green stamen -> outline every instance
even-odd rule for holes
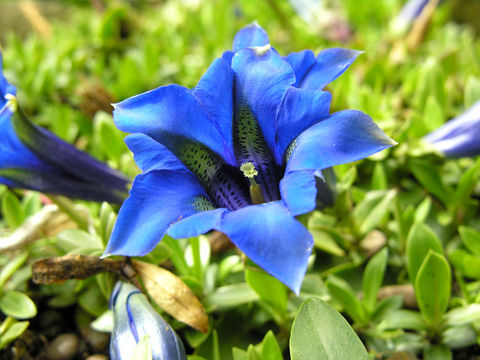
[[[243,173],[245,177],[247,177],[250,181],[250,193],[251,199],[253,204],[260,204],[265,203],[265,201],[260,187],[255,180],[254,177],[258,175],[258,171],[256,170],[254,165],[250,162],[246,162],[241,165],[240,169]]]

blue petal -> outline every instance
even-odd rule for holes
[[[14,187],[39,191],[45,193],[63,195],[68,197],[100,202],[104,201],[121,204],[125,200],[126,192],[116,190],[109,186],[88,182],[82,180],[56,170],[48,171],[40,171],[29,168],[9,168],[7,169],[0,169],[0,183]]]
[[[285,174],[283,179],[280,182],[280,190],[282,199],[286,204],[290,213],[294,216],[309,212],[315,209],[316,205],[316,196],[317,192],[315,170],[302,170],[298,171],[292,171]]]
[[[42,171],[53,171],[52,167],[47,165],[38,159],[19,139],[13,127],[11,118],[12,114],[12,110],[6,106],[0,110],[0,131],[2,135],[2,140],[0,143],[0,169],[15,168],[25,168]]]
[[[332,48],[321,51],[318,55],[314,64],[305,72],[311,60],[311,54],[303,52],[295,54],[290,54],[287,59],[294,69],[301,69],[297,75],[296,71],[296,86],[301,88],[315,90],[320,90],[341,75],[355,60],[362,52],[354,50],[338,48]]]
[[[233,119],[233,84],[234,74],[230,66],[223,59],[216,59],[202,77],[196,87],[192,90],[192,94],[197,98],[206,114],[215,124],[219,130],[227,146],[230,150],[231,158],[226,158],[227,162],[235,166],[235,160],[233,156],[232,117]]]
[[[262,48],[248,48],[238,51],[233,58],[232,63],[232,67],[235,73],[235,111],[237,112],[245,106],[252,112],[261,129],[266,142],[273,154],[275,150],[275,117],[279,107],[288,89],[295,81],[295,77],[291,68],[288,63],[281,58],[278,54],[267,47]]]
[[[0,53],[0,108],[1,110],[7,101],[5,98],[6,93],[7,94],[16,95],[16,89],[13,85],[9,84],[5,77],[3,73],[3,60],[1,52]]]
[[[232,50],[228,50],[223,53],[221,58],[228,64],[230,65],[233,57],[235,53],[236,52],[230,51]]]
[[[235,52],[241,49],[248,47],[254,47],[263,46],[269,44],[269,40],[268,35],[263,28],[260,27],[256,21],[255,21],[237,32],[234,39],[233,44],[233,51]]]
[[[369,116],[359,111],[347,110],[332,114],[329,118],[321,121],[305,131],[292,143],[291,155],[286,167],[286,173],[297,170],[320,170],[337,165],[357,161],[396,144],[393,140],[388,137],[373,121]]]
[[[73,177],[102,186],[107,186],[118,191],[126,191],[129,180],[126,176],[110,168],[105,164],[97,160],[88,154],[77,149],[70,144],[64,141],[45,129],[35,125],[30,122],[20,110],[12,118],[12,123],[15,133],[23,144],[27,147],[45,164]]]
[[[172,225],[168,230],[168,235],[176,239],[193,237],[204,234],[213,229],[219,228],[223,214],[229,211],[224,208],[218,209],[203,211],[181,220]]]
[[[329,111],[331,99],[331,94],[327,92],[301,89],[291,87],[288,90],[277,115],[276,126],[277,126],[276,139],[276,147],[275,156],[278,164],[283,164],[285,151],[292,141],[301,133],[315,123],[329,116]]]
[[[109,242],[105,251],[105,256],[110,255],[141,256],[151,251],[162,238],[170,225],[199,211],[197,204],[199,200],[208,201],[208,197],[195,176],[190,173],[179,171],[154,170],[138,175],[135,179],[129,197],[124,203],[121,208]]]
[[[475,156],[480,154],[480,146],[478,140],[480,136],[480,101],[478,101],[464,113],[449,121],[436,130],[424,137],[424,140],[434,145],[436,149],[444,153],[447,157],[454,158]]]
[[[291,53],[284,58],[291,66],[295,74],[296,80],[294,86],[298,88],[308,72],[312,67],[316,61],[314,53],[310,50],[304,50],[297,53]]]
[[[125,142],[130,150],[133,152],[135,161],[138,167],[144,172],[148,172],[152,170],[182,170],[187,172],[189,171],[181,161],[163,145],[149,136],[141,133],[129,135],[125,138]]]
[[[253,261],[273,276],[280,280],[298,294],[307,267],[307,263],[313,244],[312,236],[303,225],[294,218],[281,201],[276,201],[259,205],[255,205],[242,208],[233,212],[225,213],[221,226],[218,230],[226,234],[238,248],[242,251]]]
[[[225,129],[225,122],[232,119],[221,119],[211,118],[207,111],[211,110],[211,99],[205,100],[209,106],[206,110],[199,99],[187,88],[177,85],[168,85],[130,98],[114,105],[114,122],[120,130],[131,133],[144,133],[163,144],[173,153],[178,156],[181,151],[182,144],[187,140],[204,144],[223,158],[228,163],[234,165],[233,149],[231,149],[231,140],[224,138],[222,133]],[[225,71],[225,66],[221,66],[222,59],[212,65],[213,69],[208,70],[206,74],[207,79],[200,81],[201,87],[211,86],[215,74],[214,69],[223,68]],[[222,101],[229,103],[233,89],[220,88],[226,92],[218,100],[220,108]],[[228,78],[225,73],[219,72],[219,81]],[[220,115],[226,112],[224,105],[218,114]],[[222,124],[222,131],[218,128],[220,123]],[[213,96],[220,95],[217,90]]]

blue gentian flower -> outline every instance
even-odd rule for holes
[[[480,101],[477,101],[474,105],[461,115],[449,121],[436,130],[424,137],[425,141],[433,146],[437,150],[444,154],[448,158],[472,157],[480,154]]]
[[[175,332],[150,304],[146,296],[139,291],[135,286],[125,282],[118,281],[112,293],[109,306],[113,310],[114,320],[114,324],[110,342],[110,358],[115,360],[132,359],[137,343],[143,339],[145,335],[148,335],[152,353],[152,360],[186,360],[187,357],[182,343]]]
[[[428,4],[429,0],[408,0],[402,8],[398,15],[393,19],[391,26],[393,31],[400,34],[408,30],[414,22],[420,15],[427,4]]]
[[[0,183],[13,187],[35,190],[46,193],[64,195],[70,197],[88,200],[121,203],[126,198],[129,180],[123,175],[111,169],[105,164],[78,150],[48,131],[31,123],[25,116],[18,107],[15,87],[9,84],[2,73],[2,58],[0,52],[0,131],[1,135],[0,148]]]
[[[292,54],[284,58],[270,48],[265,32],[255,24],[242,30],[235,37],[233,51],[214,61],[195,87],[191,90],[178,85],[169,85],[135,96],[115,105],[114,120],[119,129],[135,134],[127,136],[126,141],[143,173],[135,178],[128,200],[123,204],[105,253],[133,256],[149,253],[166,233],[175,238],[193,237],[213,229],[225,233],[238,248],[257,264],[298,293],[305,273],[313,242],[311,234],[295,217],[315,209],[316,175],[320,176],[323,169],[361,159],[391,146],[395,143],[377,127],[370,117],[359,111],[349,110],[329,114],[331,95],[321,89],[344,71],[358,52],[340,49],[326,50],[316,57],[309,51]]]

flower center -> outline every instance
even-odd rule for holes
[[[250,183],[250,196],[253,204],[261,204],[266,202],[264,198],[260,187],[255,180],[255,176],[257,176],[258,172],[252,162],[246,162],[241,165],[240,169],[243,173],[243,175],[249,179]]]

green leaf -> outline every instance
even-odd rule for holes
[[[379,326],[383,330],[393,330],[398,329],[417,330],[421,330],[425,329],[425,324],[422,317],[420,313],[412,310],[399,309],[390,313],[384,318]]]
[[[423,113],[423,117],[424,123],[428,130],[430,132],[434,130],[443,125],[445,117],[444,112],[437,99],[436,100],[433,96],[429,96],[426,102]]]
[[[443,256],[431,250],[418,271],[415,282],[415,291],[419,307],[424,318],[428,322],[434,327],[440,323],[443,315],[447,308],[450,296],[451,286],[451,271],[448,263]]]
[[[360,301],[358,300],[356,295],[353,290],[347,282],[340,278],[332,275],[328,277],[326,284],[329,291],[332,296],[333,297],[340,302],[345,312],[357,323],[364,324],[366,321],[366,316],[365,311]]]
[[[4,333],[0,336],[0,349],[4,348],[5,347],[11,342],[17,338],[27,329],[29,325],[29,321],[20,321],[22,322],[18,322],[14,323],[8,327]]]
[[[10,291],[5,291],[0,298],[0,309],[5,315],[13,317],[19,319],[26,319],[34,317],[38,313],[34,302],[26,295],[18,291],[12,290]]]
[[[480,304],[469,304],[469,305],[451,310],[445,314],[445,318],[444,319],[448,327],[449,326],[461,326],[470,323],[474,323],[480,321]]]
[[[77,229],[68,229],[63,231],[57,235],[57,244],[62,250],[66,252],[77,251],[80,249],[103,249],[103,245],[100,238],[87,232],[83,230]]]
[[[152,358],[152,351],[150,343],[150,336],[147,334],[138,342],[135,348],[132,358],[132,360],[151,360]]]
[[[464,101],[465,109],[467,109],[474,105],[480,98],[480,79],[476,77],[472,76],[470,76],[467,80],[464,90]]]
[[[235,360],[248,360],[248,356],[247,352],[238,348],[234,347],[232,350],[233,358]]]
[[[364,199],[355,208],[353,213],[360,235],[364,235],[377,226],[382,220],[389,210],[396,195],[396,190],[385,191],[379,190],[377,191],[372,191],[368,192]]]
[[[259,295],[261,299],[277,307],[279,310],[286,311],[287,305],[287,290],[285,285],[275,278],[271,276],[250,261],[249,261],[245,270],[245,278],[250,287]]]
[[[259,299],[259,295],[246,283],[239,283],[237,284],[228,285],[217,288],[213,293],[208,295],[205,299],[205,305],[209,307],[222,309],[225,308],[234,307],[243,304],[249,303],[255,301]]]
[[[0,274],[0,293],[3,288],[5,283],[23,264],[27,259],[29,255],[27,251],[25,251],[19,254],[11,260],[1,269]]]
[[[480,232],[472,228],[461,226],[459,229],[459,231],[462,241],[466,248],[476,256],[480,256]]]
[[[423,187],[429,191],[439,199],[447,206],[451,203],[452,191],[444,185],[439,169],[430,163],[424,160],[415,159],[410,161],[409,165],[411,170],[415,177],[420,183]]]
[[[368,359],[368,355],[363,344],[345,319],[327,303],[317,298],[310,298],[302,304],[292,326],[290,341],[290,352],[292,360],[310,360],[314,359],[319,360],[359,360]]]
[[[452,358],[452,354],[450,349],[445,345],[436,345],[431,347],[424,352],[424,356],[423,359],[426,360],[451,360]]]
[[[439,239],[429,227],[421,223],[416,223],[411,229],[407,238],[406,251],[406,256],[407,268],[411,283],[414,283],[419,269],[425,258],[430,250],[443,255],[443,249]]]
[[[370,312],[372,312],[375,306],[379,289],[383,281],[384,276],[387,263],[388,255],[388,248],[384,248],[373,256],[368,263],[365,269],[362,282],[363,298],[363,303]]]
[[[478,178],[480,174],[480,160],[477,160],[475,164],[466,170],[461,176],[456,187],[454,195],[454,204],[455,206],[451,208],[454,213],[457,212],[459,217],[463,216],[463,213],[465,210],[472,192],[474,188],[478,181]]]
[[[261,351],[261,356],[262,360],[283,360],[282,352],[280,347],[275,336],[271,330],[265,335],[265,337],[260,345]]]
[[[449,258],[451,262],[455,269],[460,271],[463,276],[470,278],[476,279],[480,279],[480,257],[472,255],[464,250],[460,249],[455,249],[449,253]]]
[[[22,206],[18,198],[11,192],[7,191],[4,196],[2,202],[2,214],[6,221],[9,228],[14,230],[22,224],[25,217]]]
[[[371,184],[371,189],[374,190],[386,190],[388,187],[388,183],[384,167],[382,163],[378,161],[375,165],[372,177]]]
[[[327,231],[315,230],[310,230],[313,237],[315,245],[317,248],[333,255],[340,256],[345,256],[345,252],[337,243],[334,239]]]
[[[260,354],[258,352],[253,345],[249,345],[248,349],[247,350],[247,356],[248,360],[262,360],[262,358]]]

